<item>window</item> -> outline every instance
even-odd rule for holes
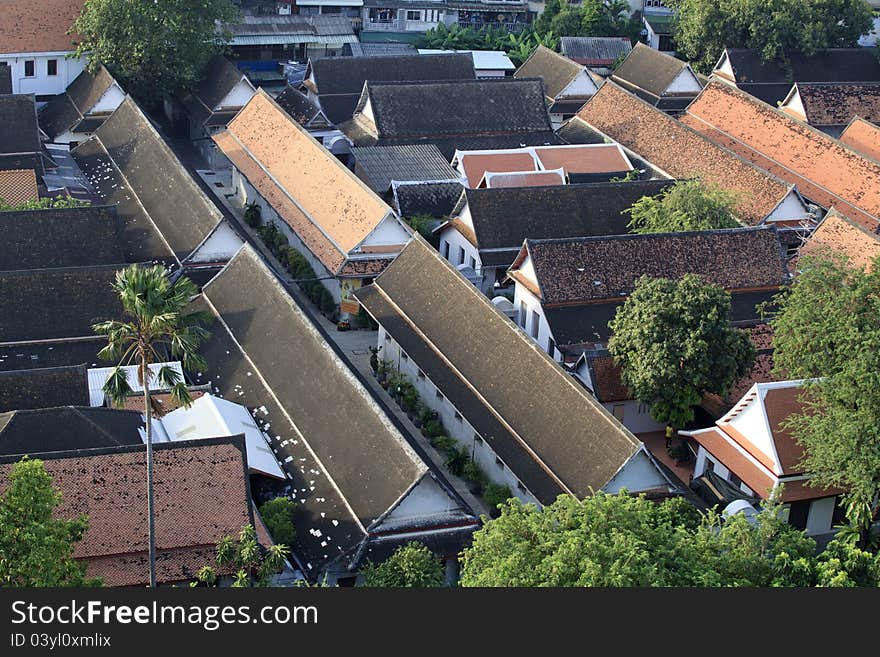
[[[737,487],[738,487],[743,483],[741,479],[736,475],[732,472],[729,472],[729,474],[728,479],[730,483]]]
[[[704,469],[704,473],[714,472],[714,465],[715,465],[713,461],[707,458],[705,464]]]
[[[423,371],[422,370],[418,370],[417,377],[419,380],[423,380],[425,377],[425,375]]]
[[[406,21],[421,21],[421,12],[419,11],[408,10],[406,13]]]
[[[517,486],[518,490],[522,493],[526,493],[527,491],[524,485],[519,481],[517,481]]]
[[[495,460],[495,464],[502,470],[504,470],[504,466],[505,467],[503,462],[500,458],[496,456]]]
[[[468,263],[471,268],[475,270],[476,270],[476,262],[475,257],[471,256],[468,259]]]
[[[478,434],[474,434],[474,442],[476,445],[480,445],[484,444],[482,439]]]
[[[408,355],[403,351],[401,351],[401,356],[403,360],[408,360]]]
[[[441,253],[445,259],[449,260],[450,244],[445,240],[441,240]]]
[[[536,339],[537,339],[539,333],[540,321],[540,317],[538,313],[533,310],[532,313],[531,332],[531,336]]]
[[[638,413],[640,414],[644,414],[646,413],[648,408],[646,404],[640,403],[638,406]]]
[[[463,419],[462,415],[458,412],[456,411],[454,415],[456,421],[462,422],[464,420]]]
[[[463,246],[459,246],[458,249],[458,256],[456,265],[457,264],[464,264],[465,260],[465,251]]]
[[[35,60],[25,60],[24,65],[24,77],[35,77]]]
[[[525,329],[527,325],[527,308],[524,302],[520,302],[519,322],[520,326]]]
[[[802,500],[802,501],[791,502],[789,509],[788,524],[802,530],[806,529],[807,521],[811,500]]]
[[[615,418],[622,422],[624,421],[625,411],[625,404],[615,404],[612,411]]]
[[[555,350],[555,342],[552,337],[548,337],[547,349],[547,353],[552,357],[554,356]]]
[[[58,72],[58,59],[48,59],[47,62],[47,76],[57,76]]]
[[[438,388],[436,391],[436,398],[441,401],[444,400],[444,396]]]

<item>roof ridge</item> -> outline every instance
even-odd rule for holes
[[[658,239],[678,237],[694,237],[706,235],[718,235],[738,233],[757,233],[769,231],[777,233],[777,225],[769,224],[755,226],[745,226],[723,229],[696,230],[690,231],[646,233],[630,233],[619,235],[606,235],[565,238],[527,238],[526,241],[531,244],[562,243],[600,241],[648,241],[654,239]]]

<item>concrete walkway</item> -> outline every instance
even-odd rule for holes
[[[260,253],[264,260],[286,284],[287,291],[302,305],[310,309],[313,318],[324,330],[327,337],[336,344],[351,368],[357,370],[373,393],[396,417],[409,434],[408,441],[422,449],[417,450],[427,457],[436,468],[445,475],[447,481],[476,514],[489,514],[489,508],[481,498],[471,493],[466,482],[445,469],[445,457],[439,453],[413,424],[409,418],[373,376],[369,363],[370,357],[369,347],[377,345],[377,331],[362,329],[354,329],[347,331],[338,331],[335,323],[327,319],[304,294],[286,269],[263,243],[252,228],[243,221],[244,208],[234,200],[230,174],[225,171],[215,171],[193,167],[194,171],[221,204],[228,218],[232,218],[237,222],[239,230],[248,238],[248,242]]]

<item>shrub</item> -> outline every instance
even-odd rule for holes
[[[473,484],[480,491],[484,490],[485,487],[488,482],[488,478],[485,473],[475,461],[469,459],[462,469],[462,475],[465,479]]]
[[[456,440],[450,437],[443,435],[441,435],[431,439],[431,444],[440,452],[446,456],[449,457],[455,456],[458,450],[458,444]]]
[[[259,506],[259,511],[273,539],[277,543],[290,546],[294,543],[296,534],[293,522],[293,513],[296,505],[290,498],[282,496],[270,500]]]
[[[485,488],[483,495],[483,497],[487,505],[493,510],[497,510],[498,505],[502,504],[513,496],[509,486],[495,483],[489,483]]]
[[[444,428],[441,421],[438,419],[431,419],[424,423],[424,430],[426,435],[430,437],[437,437],[442,435]]]
[[[262,223],[261,212],[261,206],[255,202],[251,202],[245,206],[244,219],[247,224],[252,228],[256,228],[260,227]]]
[[[458,449],[453,453],[447,454],[447,459],[445,464],[452,474],[458,476],[462,476],[465,467],[470,461],[470,454],[467,448],[462,447]]]
[[[270,247],[276,255],[281,255],[283,253],[286,255],[289,244],[289,242],[285,234],[277,230],[273,236],[273,241]]]

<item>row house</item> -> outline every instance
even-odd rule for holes
[[[880,83],[859,83],[832,82],[828,83],[795,83],[779,107],[785,113],[818,129],[832,137],[840,138],[844,130],[854,121],[864,121],[876,126],[880,119]]]
[[[616,67],[611,76],[612,80],[643,100],[668,113],[674,115],[683,111],[702,89],[703,85],[692,67],[686,62],[638,42],[624,60]]]
[[[519,328],[420,237],[416,237],[393,263],[372,284],[356,292],[358,300],[379,325],[378,347],[382,358],[386,359],[417,388],[423,403],[437,412],[446,433],[467,450],[491,481],[508,486],[514,496],[526,503],[546,506],[565,493],[580,498],[599,490],[616,492],[624,488],[633,493],[667,496],[677,491],[642,443],[610,415],[583,387],[528,339]]]
[[[861,154],[880,161],[880,127],[876,124],[867,121],[859,117],[852,119],[840,136],[840,142],[849,148]]]
[[[38,117],[40,127],[52,143],[65,144],[72,148],[92,135],[126,98],[124,90],[103,65],[94,74],[86,70],[79,74],[67,88],[53,98],[39,110]]]

